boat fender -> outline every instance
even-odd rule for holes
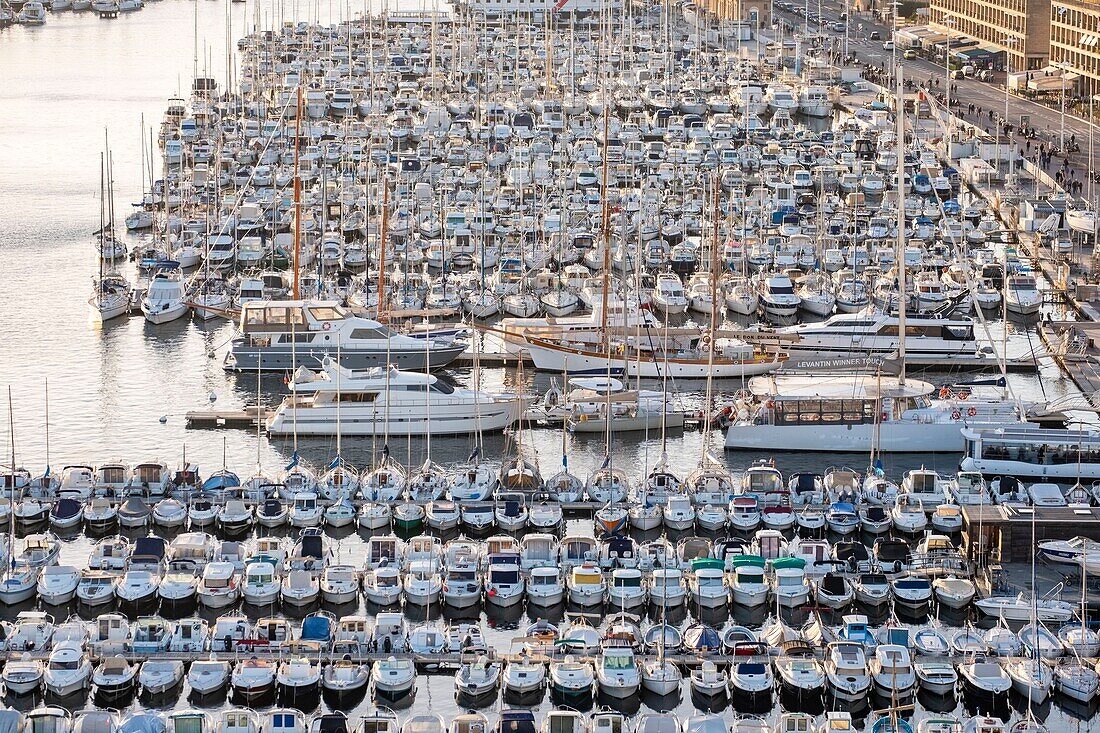
[[[967,414],[969,417],[973,417],[977,415],[977,411],[975,407],[973,406],[972,406],[967,409]]]
[[[961,416],[961,412],[957,409],[953,411],[951,415],[952,419],[956,421],[960,420]]]

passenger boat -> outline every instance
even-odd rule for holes
[[[1026,479],[1067,483],[1100,480],[1100,436],[1092,431],[1044,428],[1027,425],[1017,425],[994,429],[990,427],[968,429],[963,432],[965,456],[960,463],[961,470],[979,472],[986,476],[1010,476]]]
[[[1026,424],[1020,421],[1017,403],[932,399],[938,390],[928,382],[876,375],[783,375],[757,377],[749,381],[750,398],[738,405],[735,421],[731,422],[726,433],[726,448],[734,450],[776,450],[822,452],[957,452],[965,446],[962,430],[969,427],[1011,430]]]

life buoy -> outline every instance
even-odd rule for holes
[[[769,409],[773,408],[775,404],[774,400],[769,399],[766,403],[766,407]]]
[[[961,419],[961,412],[957,409],[952,412],[951,416],[953,420],[957,420]]]
[[[969,398],[970,394],[969,392],[961,392],[956,396],[961,400],[966,400]]]
[[[880,418],[882,421],[886,421],[890,418],[890,414],[889,412],[884,410],[881,414]]]
[[[972,406],[967,409],[967,416],[972,417],[976,416],[977,412],[976,407]]]
[[[321,328],[325,331],[330,331],[332,326],[331,322],[324,322]]]
[[[938,393],[939,399],[947,399],[951,394],[951,390],[947,387],[941,387]]]

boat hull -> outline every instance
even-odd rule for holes
[[[733,424],[726,431],[726,448],[732,450],[774,450],[820,452],[869,452],[874,447],[880,452],[904,453],[909,452],[960,452],[965,445],[961,431],[963,423],[927,423],[889,422],[880,424],[840,425],[832,429],[817,425],[798,425],[782,426],[747,424]]]

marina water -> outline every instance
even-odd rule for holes
[[[256,402],[256,376],[225,374],[220,363],[234,326],[221,320],[203,323],[186,319],[154,328],[137,318],[90,326],[85,298],[95,267],[91,233],[98,227],[98,156],[107,130],[114,161],[117,214],[141,197],[141,126],[159,123],[167,97],[188,91],[197,51],[192,28],[198,25],[197,66],[223,81],[228,13],[230,44],[252,29],[257,13],[254,3],[164,0],[116,20],[103,22],[90,13],[53,15],[44,27],[0,30],[0,283],[5,299],[0,311],[0,385],[11,385],[18,462],[38,472],[49,463],[56,472],[66,462],[138,461],[158,457],[175,466],[185,455],[209,472],[223,464],[246,475],[258,459],[272,473],[287,462],[290,440],[259,438],[249,431],[186,431],[183,413],[211,405],[227,410]],[[636,479],[657,463],[660,437],[633,435],[612,440],[612,461]],[[457,714],[451,675],[421,676],[412,709],[398,712],[402,719],[418,711]],[[1010,375],[1011,382],[1023,397],[1053,399],[1074,389],[1049,359],[1040,359],[1038,375]],[[258,16],[269,28],[276,18],[337,19],[348,11],[340,3],[261,5]],[[536,454],[546,476],[560,465],[562,438],[559,430],[536,429],[523,438],[530,457]],[[550,386],[549,375],[490,368],[481,377],[482,388],[518,387],[538,393]],[[859,471],[867,466],[867,456],[776,455],[781,471],[822,471],[827,465],[848,463]],[[682,475],[697,465],[703,436],[691,431],[669,436],[670,466]],[[570,470],[583,477],[604,459],[603,439],[569,439]],[[887,458],[886,469],[893,477],[922,464],[947,473],[956,469],[959,455],[913,455]],[[534,618],[485,617],[488,643],[503,652]],[[1037,711],[1052,731],[1095,729],[1098,724],[1048,704]],[[474,444],[468,438],[434,440],[432,458],[443,465],[465,459]],[[358,467],[369,465],[382,448],[379,440],[344,439],[343,456]],[[335,439],[312,439],[299,444],[303,460],[322,466],[334,455]],[[81,566],[91,550],[91,540],[80,537],[64,541],[60,563]],[[423,459],[424,441],[391,440],[391,455],[413,466]],[[1039,345],[1033,330],[1011,323],[1009,345],[1016,350]],[[284,389],[280,375],[264,376],[261,401],[276,406]],[[337,542],[339,557],[349,561],[364,542],[354,531]],[[701,405],[704,384],[689,382],[676,384],[688,400]],[[670,704],[684,718],[695,710],[685,681],[682,697]],[[736,472],[761,455],[726,453],[725,461]],[[506,438],[498,435],[485,439],[488,458],[499,457]],[[591,533],[590,520],[572,520],[566,533]],[[472,385],[470,370],[450,370],[455,382]],[[49,384],[49,445],[46,439],[46,380]],[[961,717],[975,713],[959,703],[952,713]],[[186,688],[172,706],[188,706]],[[650,709],[644,698],[628,713]],[[713,445],[721,446],[721,434],[713,434]],[[536,710],[549,709],[548,697]]]

